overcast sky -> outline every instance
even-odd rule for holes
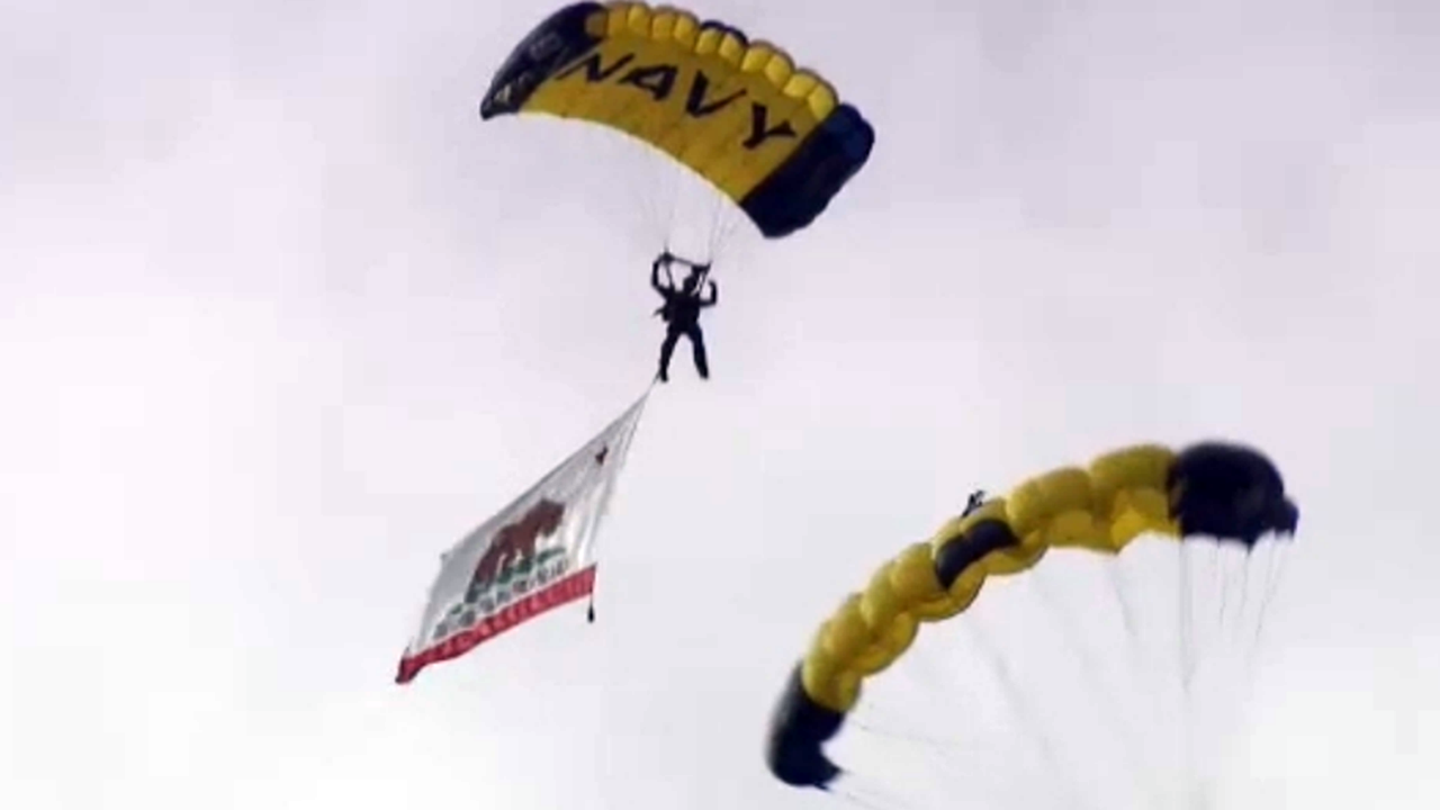
[[[1261,445],[1281,464],[1304,516],[1276,598],[1226,807],[1440,807],[1440,612],[1432,506],[1437,453],[1440,164],[1440,7],[1426,0],[1152,2],[715,0],[697,9],[778,42],[825,72],[877,127],[873,160],[815,227],[775,244],[746,243],[716,269],[724,301],[706,320],[714,379],[700,384],[681,349],[672,384],[653,395],[601,542],[597,625],[575,609],[552,614],[397,688],[391,679],[443,550],[620,413],[650,379],[661,333],[645,278],[656,244],[629,209],[629,152],[551,121],[479,122],[475,106],[492,70],[552,5],[540,2],[129,4],[5,0],[0,9],[0,745],[0,805],[18,808],[391,808],[441,805],[512,809],[837,808],[836,799],[777,787],[761,762],[765,716],[815,627],[878,564],[961,509],[966,496],[1130,442],[1230,437]]]

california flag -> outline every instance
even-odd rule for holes
[[[461,656],[480,643],[546,611],[590,595],[595,577],[594,540],[647,398],[643,396],[620,417],[511,504],[468,535],[445,555],[417,632],[399,664],[397,683],[408,683],[427,665]]]

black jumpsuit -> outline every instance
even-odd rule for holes
[[[661,348],[658,378],[663,382],[668,381],[668,369],[675,346],[681,336],[688,338],[692,346],[695,367],[702,378],[708,379],[709,369],[703,334],[698,322],[701,310],[715,305],[719,299],[713,281],[711,285],[712,295],[708,300],[701,298],[696,288],[699,278],[698,267],[686,281],[680,290],[659,283],[658,272],[661,262],[657,261],[652,269],[652,286],[666,300],[659,312],[667,324],[667,331]]]

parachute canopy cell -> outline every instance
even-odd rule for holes
[[[534,29],[517,47],[495,75],[480,107],[483,120],[517,113],[538,113],[587,121],[622,131],[673,157],[733,200],[767,238],[783,237],[811,224],[866,162],[874,144],[874,130],[854,107],[840,102],[834,87],[818,74],[796,66],[789,54],[773,44],[750,40],[738,29],[717,21],[702,21],[689,11],[630,2],[584,3],[562,7]]]
[[[1286,496],[1281,475],[1268,459],[1250,448],[1207,442],[1178,452],[1156,444],[1128,447],[1099,457],[1086,468],[1063,468],[1026,481],[1005,497],[984,502],[944,525],[929,542],[913,544],[879,569],[862,592],[852,595],[818,631],[807,654],[793,671],[772,717],[765,754],[773,776],[792,786],[824,788],[842,773],[821,747],[838,733],[860,698],[862,680],[889,667],[911,646],[922,623],[942,621],[961,614],[974,602],[988,577],[1018,574],[1033,568],[1051,548],[1073,548],[1115,556],[1142,533],[1186,540],[1203,536],[1253,547],[1264,534],[1293,535],[1298,521],[1298,509]]]

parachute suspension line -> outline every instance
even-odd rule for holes
[[[662,230],[667,246],[676,230],[677,209],[680,205],[680,190],[681,178],[677,167],[666,166],[670,171],[663,173],[663,196],[657,202],[659,209],[658,214],[663,214],[663,221]]]
[[[709,190],[713,187],[705,180],[695,175],[690,174],[688,170],[682,167],[677,159],[667,153],[660,156],[657,162],[663,177],[664,198],[660,201],[661,211],[664,215],[663,228],[663,236],[667,246],[676,233],[677,223],[683,203],[682,190],[687,184]],[[681,124],[678,119],[657,137],[657,142],[665,142]],[[719,195],[718,189],[714,192]]]
[[[1247,549],[1244,557],[1239,575],[1240,600],[1236,612],[1233,632],[1227,633],[1232,643],[1238,642],[1240,637],[1245,618],[1245,612],[1248,604],[1250,588],[1249,577],[1252,557],[1255,553],[1253,549]],[[1224,626],[1222,615],[1222,627]],[[1271,558],[1267,554],[1267,559]]]
[[[1179,708],[1181,720],[1180,726],[1184,775],[1181,789],[1187,789],[1194,783],[1195,765],[1195,756],[1192,726],[1194,713],[1191,686],[1191,677],[1193,670],[1191,648],[1193,629],[1193,598],[1188,543],[1180,542],[1178,559],[1179,579],[1177,611],[1180,630],[1178,634],[1179,644],[1181,687]]]
[[[722,197],[717,195],[713,204],[709,244],[707,250],[707,261],[712,263],[717,261],[728,252],[733,237],[741,221],[741,214]]]
[[[951,755],[960,747],[946,741],[926,736],[892,732],[866,724],[852,722],[860,730],[870,734],[900,743],[907,744],[923,749],[926,754],[932,757],[937,765],[954,775],[962,777],[973,777],[973,774],[968,774],[955,767]]]
[[[658,176],[654,175],[655,156],[646,154],[644,148],[630,137],[605,127],[582,126],[577,128],[589,148],[584,149],[585,153],[597,155],[613,155],[615,159],[606,162],[612,170],[618,165],[627,169],[627,173],[650,175],[649,182],[620,182],[615,176],[602,176],[591,193],[599,199],[613,195],[617,186],[623,187],[626,229],[643,240],[650,241],[661,235],[659,208],[654,190],[646,186],[659,184]],[[635,172],[629,172],[630,167],[634,167]]]
[[[1188,590],[1185,600],[1188,612],[1189,626],[1185,643],[1188,656],[1188,663],[1184,670],[1185,686],[1187,691],[1191,689],[1200,668],[1207,659],[1206,645],[1218,646],[1221,640],[1220,633],[1223,624],[1217,619],[1212,638],[1208,639],[1202,629],[1195,605],[1203,592],[1203,588],[1197,593],[1200,576],[1192,570],[1200,560],[1193,559],[1200,554],[1192,551],[1186,558],[1187,565],[1191,567],[1183,578],[1182,587]],[[1214,569],[1213,588],[1220,602],[1219,616],[1223,617],[1227,593],[1221,555],[1221,544],[1218,540],[1210,547],[1212,552],[1209,558]]]
[[[1116,554],[1115,559],[1115,565],[1105,567],[1108,579],[1120,610],[1129,645],[1129,652],[1133,662],[1139,651],[1139,634],[1134,614],[1134,609],[1126,595],[1126,590],[1122,567],[1123,554]]]
[[[1193,586],[1191,578],[1191,563],[1187,543],[1181,542],[1179,546],[1179,586],[1177,590],[1178,621],[1180,625],[1179,640],[1180,646],[1179,650],[1180,668],[1186,699],[1188,700],[1194,667],[1192,644],[1194,635]]]
[[[670,163],[670,156],[626,135],[622,135],[634,161],[639,164],[639,173],[643,181],[631,184],[632,192],[640,198],[652,239],[668,246],[673,223],[675,190],[679,169]]]
[[[880,726],[857,719],[852,719],[846,724],[866,733],[931,749],[943,749],[948,743],[934,738],[917,734],[894,731],[882,728]],[[874,713],[872,708],[870,713]]]
[[[836,788],[825,791],[841,801],[866,810],[885,810],[881,805],[872,803],[842,788]]]
[[[868,784],[871,780],[864,777],[858,777],[841,783],[837,786],[854,796],[861,798],[869,802],[871,806],[882,806],[898,808],[919,808],[916,801],[902,797],[882,785]]]
[[[1227,641],[1230,637],[1227,615],[1231,612],[1232,594],[1230,585],[1233,579],[1229,573],[1227,564],[1224,557],[1222,544],[1217,544],[1216,557],[1216,576],[1215,587],[1220,599],[1217,621],[1216,636],[1216,645],[1219,646]],[[1242,560],[1239,589],[1240,608],[1243,612],[1245,589],[1244,572],[1247,568]]]
[[[618,178],[606,177],[603,186],[595,191],[597,197],[613,196],[617,185],[624,188],[629,227],[636,228],[641,239],[655,244],[667,242],[673,217],[674,188],[680,169],[671,163],[669,157],[629,135],[603,126],[586,126],[577,128],[585,133],[583,137],[593,145],[592,155],[611,155],[614,159],[606,162],[621,165],[630,177],[630,182],[619,182]]]
[[[1066,785],[1060,789],[1061,794],[1058,798],[1063,806],[1073,808],[1080,804],[1089,807],[1090,803],[1085,801],[1074,780],[1073,776],[1060,760],[1055,751],[1054,744],[1023,697],[1022,692],[998,650],[990,641],[976,617],[966,626],[974,638],[984,657],[996,676],[999,683],[1022,725],[1039,748],[1040,753],[1053,773],[1060,775]]]
[[[1225,600],[1222,605],[1216,645],[1228,656],[1233,675],[1237,678],[1234,691],[1229,697],[1230,719],[1235,719],[1237,714],[1253,694],[1253,667],[1245,649],[1244,626],[1247,619],[1252,564],[1258,564],[1253,547],[1245,547],[1243,553],[1235,555],[1240,569],[1237,573],[1231,573],[1227,565],[1224,574],[1224,592]],[[1213,771],[1206,779],[1201,787],[1209,795],[1213,795],[1219,774]],[[1234,618],[1227,620],[1224,612],[1233,605]],[[1237,598],[1233,598],[1231,592],[1236,589],[1240,590]]]
[[[1261,603],[1258,609],[1256,626],[1250,649],[1250,660],[1253,667],[1253,657],[1258,652],[1266,625],[1269,605],[1278,591],[1283,575],[1285,565],[1288,559],[1289,541],[1278,540],[1274,542],[1274,550],[1270,556],[1270,563],[1267,567],[1264,590]]]
[[[974,749],[979,747],[972,744],[968,746],[962,744],[958,741],[950,741],[926,735],[893,732],[862,721],[852,719],[847,723],[862,731],[876,736],[919,747],[940,768],[956,779],[954,783],[962,783],[979,792],[979,781],[976,776],[983,776],[974,770],[966,771],[956,766],[954,754],[967,747]],[[1002,797],[991,795],[987,807],[1002,807]],[[873,715],[877,713],[872,706],[867,712]],[[987,788],[985,793],[992,793]]]
[[[962,783],[973,785],[988,773],[959,767],[956,754],[966,749],[994,753],[993,747],[980,746],[973,740],[967,742],[959,738],[947,739],[929,734],[916,733],[905,730],[908,724],[896,722],[872,700],[862,710],[873,719],[871,723],[853,719],[848,722],[863,731],[882,737],[899,740],[921,748],[933,764]],[[910,664],[899,676],[912,677],[921,690],[934,693],[945,699],[945,705],[956,712],[956,716],[963,716],[967,693],[954,687],[954,675],[947,663],[935,661],[939,646],[919,644],[912,648]],[[1010,801],[996,794],[986,785],[985,792],[991,794],[989,807],[1000,807]],[[876,724],[882,724],[901,731],[878,728]],[[946,723],[948,729],[955,724]]]
[[[678,226],[692,222],[704,225],[708,219],[703,250],[708,254],[702,262],[711,261],[715,252],[718,231],[725,218],[733,215],[734,204],[720,189],[705,179],[691,174],[675,157],[662,150],[632,141],[631,145],[645,157],[644,173],[650,175],[650,192],[646,201],[649,215],[658,241],[669,246],[676,236]],[[655,141],[665,142],[681,124],[677,121],[656,135]],[[703,194],[708,211],[702,214],[698,211],[683,210],[697,207],[694,193]],[[681,249],[689,249],[696,246],[687,244]]]
[[[1157,661],[1153,655],[1146,655],[1147,647],[1142,636],[1137,614],[1124,573],[1124,562],[1136,558],[1132,548],[1129,554],[1122,552],[1116,556],[1115,565],[1105,567],[1120,608],[1129,643],[1128,657],[1141,687],[1141,698],[1150,705],[1152,716],[1162,717],[1166,706],[1166,699],[1161,678],[1156,676]]]
[[[710,201],[709,224],[705,256],[702,261],[706,263],[713,263],[720,245],[722,233],[726,218],[726,206],[722,196],[718,194]]]
[[[1107,706],[1101,711],[1112,731],[1123,745],[1138,787],[1149,796],[1152,806],[1159,806],[1160,793],[1153,781],[1140,732],[1129,723],[1123,720],[1120,702],[1112,690],[1107,687],[1101,674],[1101,669],[1091,650],[1080,637],[1082,633],[1073,619],[1074,611],[1067,610],[1051,592],[1045,583],[1049,569],[1035,571],[1028,579],[1029,585],[1046,609],[1055,616],[1055,622],[1063,627],[1064,644],[1081,663],[1081,668],[1092,689]]]
[[[873,791],[867,791],[855,786],[834,785],[822,788],[824,792],[842,801],[865,810],[885,810],[902,806],[900,803],[869,794]]]
[[[1253,696],[1255,681],[1256,660],[1262,645],[1269,605],[1278,589],[1283,573],[1284,564],[1288,558],[1289,542],[1277,538],[1269,543],[1270,553],[1266,555],[1265,571],[1262,579],[1262,593],[1256,613],[1253,635],[1243,644],[1241,654],[1247,700]],[[1237,621],[1237,637],[1239,633],[1239,621]],[[1247,564],[1246,574],[1250,569]],[[1245,593],[1250,592],[1247,586]]]
[[[1263,576],[1261,577],[1260,588],[1261,592],[1256,610],[1255,627],[1246,649],[1248,663],[1253,665],[1253,657],[1259,645],[1259,639],[1264,621],[1266,609],[1274,580],[1274,573],[1281,549],[1279,543],[1275,543],[1266,556]]]
[[[1128,595],[1129,591],[1124,574],[1124,563],[1128,558],[1124,552],[1116,555],[1114,565],[1104,566],[1121,614],[1128,641],[1128,657],[1132,666],[1137,673],[1144,673],[1152,669],[1152,663],[1144,653],[1144,646],[1139,624],[1136,615],[1136,609]],[[1158,704],[1161,698],[1152,679],[1146,678],[1147,688],[1146,695],[1152,703]]]
[[[1167,706],[1161,677],[1154,677],[1156,664],[1152,656],[1146,655],[1136,610],[1126,582],[1124,562],[1135,559],[1133,547],[1128,554],[1123,551],[1115,556],[1114,565],[1104,566],[1121,613],[1128,641],[1128,657],[1137,679],[1140,693],[1138,697],[1151,707],[1147,715],[1162,717]],[[1162,792],[1155,783],[1156,775],[1148,775],[1143,784],[1152,799],[1159,799]],[[1146,735],[1136,731],[1137,739]],[[1142,745],[1142,750],[1150,748]],[[1161,806],[1158,802],[1151,806]]]
[[[1214,638],[1209,643],[1218,647],[1222,639],[1223,620],[1230,591],[1226,587],[1226,579],[1222,554],[1222,544],[1217,540],[1213,548],[1211,558],[1213,569],[1212,588],[1219,601],[1219,605],[1213,634]]]
[[[1220,695],[1219,703],[1199,712],[1200,716],[1210,720],[1213,729],[1203,737],[1205,771],[1193,777],[1190,786],[1190,801],[1193,808],[1211,807],[1216,784],[1220,776],[1214,757],[1223,748],[1226,726],[1232,718],[1238,702],[1231,699],[1238,697],[1232,692],[1225,690],[1226,694]],[[1213,587],[1219,602],[1207,643],[1217,654],[1211,657],[1208,653],[1203,657],[1220,665],[1224,660],[1227,651],[1225,614],[1234,600],[1232,584],[1235,578],[1229,572],[1225,543],[1216,538],[1209,555],[1214,567]],[[1249,548],[1240,560],[1242,571],[1246,570]],[[1217,722],[1221,724],[1218,728],[1212,725]],[[1194,734],[1196,729],[1191,728],[1190,733]]]
[[[877,702],[871,701],[862,705],[863,717],[851,717],[846,723],[869,733],[931,747],[939,753],[945,753],[947,749],[958,749],[964,747],[977,747],[972,743],[965,743],[959,738],[948,739],[926,733],[918,733],[908,730],[907,725],[894,717]],[[933,647],[918,644],[912,647],[909,666],[902,672],[896,673],[897,677],[910,676],[921,689],[937,693],[945,697],[952,708],[964,702],[965,692],[955,690],[952,675],[948,674],[938,679],[931,665]]]
[[[663,163],[664,157],[649,153],[645,147],[635,144],[638,159],[644,162],[644,174],[648,175],[647,182],[634,184],[635,191],[644,198],[646,215],[651,233],[649,237],[669,247],[673,230],[676,189],[678,180],[676,168]]]
[[[1232,630],[1227,633],[1229,640],[1228,644],[1235,649],[1240,660],[1240,668],[1244,675],[1244,682],[1249,685],[1247,692],[1253,688],[1254,662],[1254,650],[1249,639],[1244,638],[1247,619],[1247,609],[1253,600],[1250,594],[1253,589],[1251,571],[1259,563],[1255,558],[1260,553],[1253,547],[1246,549],[1238,576],[1240,595]],[[1268,548],[1265,557],[1266,574],[1260,578],[1262,588],[1268,588],[1271,567],[1273,567],[1277,543],[1267,543]],[[1264,620],[1263,605],[1255,613],[1256,636],[1254,640],[1258,643],[1258,631]]]

